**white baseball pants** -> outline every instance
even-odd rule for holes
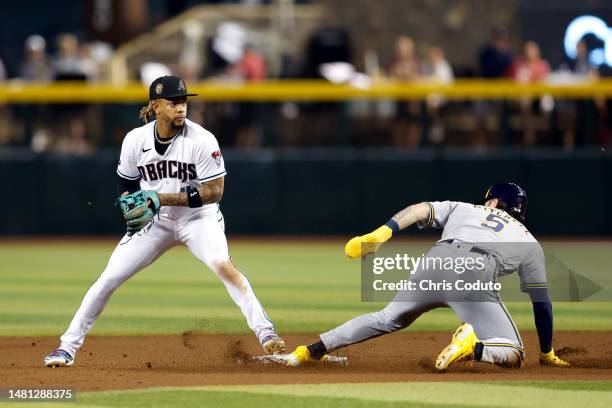
[[[190,217],[172,218],[164,215],[156,216],[152,224],[132,237],[124,236],[113,252],[105,269],[100,276],[87,292],[68,329],[61,337],[61,348],[74,355],[82,345],[85,337],[106,305],[114,291],[125,281],[152,263],[170,248],[180,244],[187,246],[194,256],[208,266],[222,280],[232,299],[239,307],[246,318],[248,325],[260,339],[263,334],[274,330],[273,325],[254,293],[249,281],[240,273],[230,278],[223,274],[220,265],[230,260],[224,229],[223,215],[219,212],[212,215],[195,214]]]

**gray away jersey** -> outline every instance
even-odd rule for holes
[[[499,209],[460,202],[445,201],[441,202],[427,202],[430,208],[430,216],[426,222],[418,224],[419,228],[432,227],[443,230],[440,241],[457,240],[471,244],[488,252],[495,258],[497,265],[497,274],[502,276],[518,271],[521,283],[521,290],[537,287],[546,287],[547,281],[546,277],[544,253],[541,246],[523,224],[504,211]]]

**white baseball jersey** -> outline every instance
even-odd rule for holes
[[[196,187],[203,183],[225,176],[226,172],[222,155],[217,141],[213,134],[194,122],[186,119],[183,129],[172,141],[164,155],[160,155],[155,148],[155,121],[134,129],[127,134],[123,142],[117,173],[123,178],[131,180],[140,180],[140,188],[144,190],[154,190],[160,193],[177,193],[184,190],[187,186]],[[214,203],[197,208],[163,206],[160,210],[160,214],[175,218],[191,215],[197,210],[205,214],[210,214],[218,212],[218,204]]]
[[[444,201],[444,202],[427,202],[430,207],[430,216],[427,221],[418,224],[419,228],[433,227],[443,230],[440,241],[457,240],[472,244],[486,251],[495,257],[499,275],[509,274],[518,270],[521,280],[521,289],[525,290],[531,287],[546,287],[545,260],[542,247],[523,224],[502,210],[490,207],[460,202]]]
[[[106,305],[112,293],[125,281],[153,262],[174,245],[184,244],[195,257],[204,263],[223,281],[231,298],[241,310],[249,326],[258,337],[262,345],[272,336],[276,336],[273,325],[255,294],[248,280],[239,271],[237,276],[228,276],[224,271],[224,266],[230,258],[224,228],[224,219],[216,203],[196,208],[169,206],[161,206],[160,213],[144,229],[132,236],[125,235],[114,251],[102,275],[89,289],[67,330],[61,338],[60,347],[73,356],[81,347],[85,337]],[[155,121],[128,132],[123,142],[117,173],[124,178],[139,181],[141,190],[154,190],[160,193],[177,193],[189,186],[196,187],[201,184],[224,176],[226,172],[217,141],[211,133],[188,119],[179,134],[173,139],[162,156],[155,149]]]

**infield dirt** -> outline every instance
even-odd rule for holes
[[[172,336],[89,336],[77,357],[74,367],[47,369],[42,362],[45,355],[58,345],[56,337],[0,337],[0,348],[4,354],[0,362],[0,387],[41,387],[60,386],[73,387],[81,391],[143,388],[169,386],[190,386],[220,384],[265,384],[423,381],[604,380],[612,380],[612,352],[609,346],[612,336],[612,332],[572,332],[564,331],[555,333],[556,352],[572,363],[572,367],[565,369],[538,366],[538,349],[536,332],[526,332],[523,339],[527,350],[526,364],[520,369],[504,369],[486,364],[462,364],[444,373],[436,373],[433,367],[433,360],[437,354],[449,341],[452,333],[428,332],[416,333],[404,332],[386,336],[341,350],[334,354],[347,356],[350,362],[348,366],[319,365],[295,369],[275,364],[251,363],[249,357],[263,354],[253,335],[214,335],[189,332]],[[294,334],[285,336],[289,351],[299,344],[307,344],[317,339],[317,334]]]

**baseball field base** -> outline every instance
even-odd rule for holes
[[[254,356],[250,359],[255,363],[261,363],[266,364],[275,363],[285,365],[287,365],[287,360],[290,354],[279,354],[275,355],[270,355]],[[327,360],[320,363],[324,364],[337,365],[349,365],[348,357],[343,356],[339,356],[329,355]]]

